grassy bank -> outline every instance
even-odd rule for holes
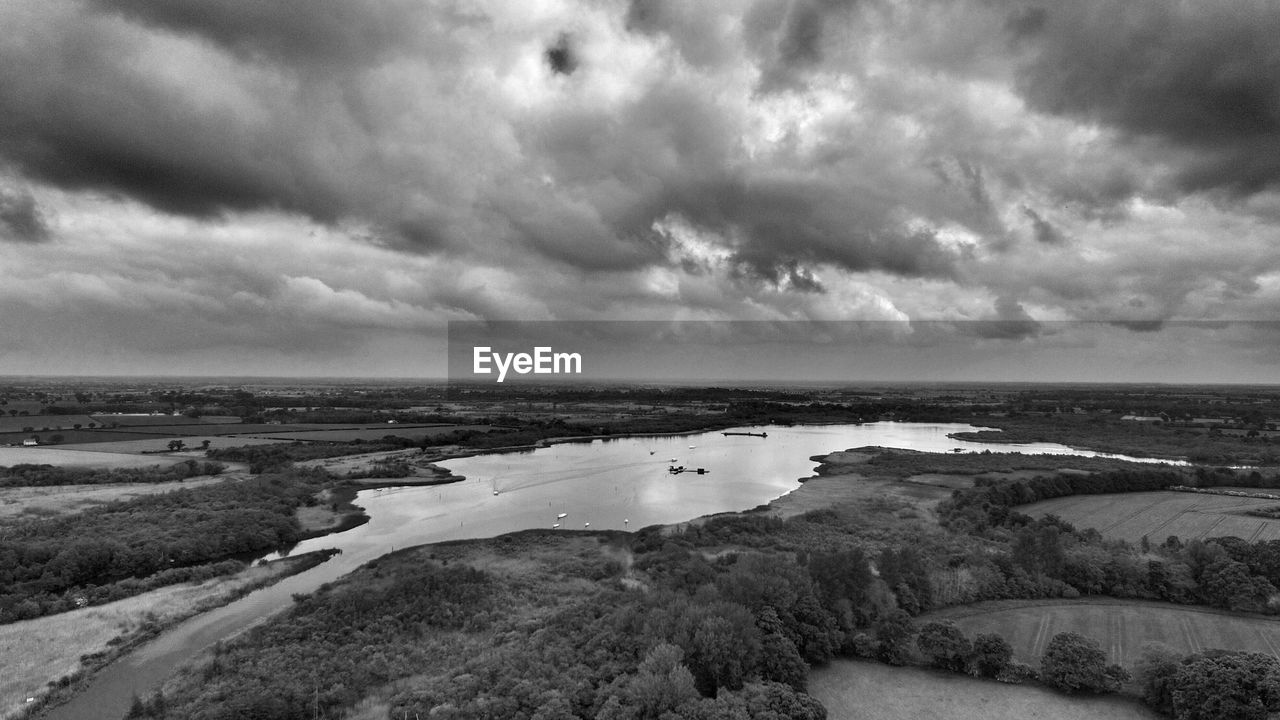
[[[75,684],[132,648],[184,619],[227,603],[288,576],[311,568],[330,557],[329,552],[321,551],[248,568],[236,574],[199,583],[169,586],[100,606],[83,608],[56,615],[0,625],[0,718],[18,717],[25,710],[36,709],[68,692],[74,692]]]

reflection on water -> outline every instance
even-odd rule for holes
[[[1011,445],[969,442],[948,438],[947,434],[976,429],[964,424],[876,423],[848,425],[746,428],[769,437],[727,436],[718,431],[689,436],[631,438],[562,444],[527,452],[478,456],[439,463],[468,480],[448,485],[362,491],[356,501],[372,519],[350,531],[302,542],[291,553],[337,547],[343,552],[324,564],[175,627],[97,675],[82,694],[49,714],[50,718],[96,720],[126,714],[133,694],[146,695],[176,667],[218,640],[231,637],[290,604],[292,595],[311,591],[392,550],[430,542],[490,536],[528,528],[549,528],[558,521],[563,529],[637,529],[651,524],[680,522],[705,514],[752,508],[793,490],[815,468],[809,457],[868,444],[932,452],[981,451],[1116,457],[1051,444]],[[708,474],[670,474],[667,467],[673,464],[708,469]]]

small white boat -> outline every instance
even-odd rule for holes
[[[566,517],[568,513],[562,513],[557,514],[557,519],[562,519]]]
[[[697,447],[694,445],[689,445],[688,448],[690,449],[694,449]]]
[[[493,493],[494,496],[498,496],[500,491],[494,490]]]
[[[552,528],[553,529],[557,529],[562,525],[559,523],[555,523],[551,526]]]
[[[629,523],[629,519],[625,518],[624,519],[624,524],[628,524]]]
[[[584,523],[584,528],[589,527],[590,527],[590,523],[589,522],[585,522],[587,523]]]
[[[676,458],[671,458],[667,461],[670,463],[674,463],[678,461],[678,459]]]

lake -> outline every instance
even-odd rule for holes
[[[125,715],[134,693],[145,697],[175,668],[215,642],[231,637],[292,604],[292,594],[309,592],[390,551],[424,543],[491,536],[531,528],[549,528],[557,522],[565,529],[637,529],[646,525],[676,523],[706,514],[749,509],[798,488],[800,478],[813,476],[813,456],[856,447],[874,445],[931,452],[981,451],[1109,457],[1146,462],[1160,461],[1075,450],[1062,445],[977,443],[948,438],[948,434],[979,429],[969,425],[881,422],[856,425],[737,427],[733,432],[767,432],[767,438],[723,434],[719,431],[680,436],[638,437],[558,444],[525,452],[481,455],[438,463],[467,480],[448,485],[361,491],[355,501],[370,515],[370,522],[348,531],[306,541],[291,549],[292,554],[336,546],[343,552],[326,563],[178,625],[97,674],[74,700],[49,712],[48,717],[63,720],[94,720]],[[709,470],[704,474],[667,472],[673,464]]]

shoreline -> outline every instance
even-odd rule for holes
[[[161,636],[169,629],[185,621],[238,600],[258,590],[268,587],[288,578],[310,570],[328,561],[341,551],[332,549],[322,549],[296,556],[284,557],[271,562],[286,566],[283,572],[248,584],[221,597],[211,598],[196,606],[189,612],[173,616],[159,623],[149,624],[110,640],[106,650],[80,656],[82,667],[70,674],[47,682],[45,692],[36,696],[34,701],[21,707],[10,717],[20,720],[43,717],[47,711],[62,705],[77,695],[82,687],[99,672],[145,644]],[[254,566],[250,565],[240,572],[251,570]]]

